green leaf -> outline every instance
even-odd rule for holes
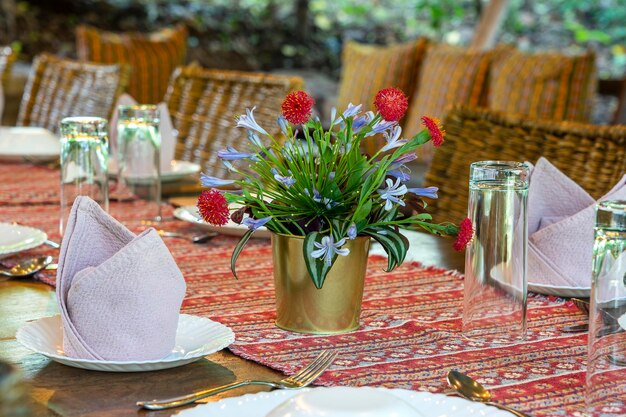
[[[249,229],[242,237],[234,249],[231,258],[231,270],[235,278],[238,279],[236,273],[236,269],[235,267],[237,259],[239,255],[243,249],[254,232],[254,229]]]
[[[324,281],[334,262],[336,260],[337,254],[333,254],[332,262],[329,267],[322,258],[313,258],[310,254],[318,248],[313,244],[316,242],[320,243],[324,235],[318,232],[312,232],[305,237],[303,247],[303,254],[308,271],[316,288],[321,289],[323,285]]]
[[[388,266],[386,272],[390,272],[404,261],[409,247],[409,242],[407,238],[390,226],[377,226],[377,227],[366,229],[363,233],[370,236],[383,246],[384,249],[388,256]]]
[[[372,208],[372,201],[373,200],[369,199],[362,205],[361,205],[354,215],[353,220],[356,224],[363,220],[367,218],[367,217],[370,213]]]

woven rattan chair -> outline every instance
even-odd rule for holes
[[[230,146],[243,150],[248,143],[245,130],[236,128],[234,117],[241,114],[245,114],[246,108],[256,107],[254,114],[256,121],[270,133],[276,135],[281,131],[276,122],[280,112],[281,103],[288,92],[303,88],[304,83],[301,78],[254,73],[206,69],[193,65],[178,68],[173,75],[165,97],[174,127],[178,130],[178,136],[175,155],[176,159],[198,163],[206,174],[222,177],[229,177],[228,173],[217,157],[217,151]]]
[[[435,153],[434,158],[425,178],[426,185],[440,185],[439,198],[429,205],[429,211],[435,214],[438,221],[450,220],[457,223],[467,216],[469,166],[471,162],[483,160],[507,160],[536,162],[539,157],[543,156],[581,186],[595,198],[599,198],[613,187],[626,171],[626,126],[597,126],[568,122],[533,121],[525,118],[482,110],[458,108],[450,111],[442,124],[446,131],[446,142]]]
[[[96,116],[109,118],[118,95],[122,92],[128,81],[129,68],[118,65],[104,65],[79,62],[60,58],[47,54],[41,54],[35,58],[21,101],[17,124],[21,126],[33,126],[44,127],[56,133],[61,119],[68,116]]]
[[[6,86],[9,78],[12,66],[16,58],[16,55],[10,46],[0,46],[0,78],[4,86]]]

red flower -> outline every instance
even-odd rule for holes
[[[209,190],[204,190],[198,198],[197,207],[202,217],[207,223],[218,226],[223,226],[229,221],[229,212],[228,203],[225,197],[218,191],[214,189]]]
[[[466,218],[460,223],[458,232],[457,237],[453,245],[454,250],[459,251],[464,250],[469,243],[473,238],[474,232],[472,223],[469,218]]]
[[[408,98],[401,89],[391,87],[380,90],[377,94],[374,101],[374,105],[385,121],[399,121],[405,114],[408,108]]]
[[[422,116],[421,120],[423,124],[428,130],[432,140],[434,146],[439,147],[443,144],[445,132],[442,128],[439,119],[434,117]]]
[[[305,124],[311,115],[311,110],[316,101],[307,93],[303,91],[295,91],[288,94],[281,105],[282,113],[287,120],[293,124]]]

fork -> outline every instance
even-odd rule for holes
[[[217,236],[219,234],[216,232],[210,232],[202,235],[192,236],[180,233],[167,231],[159,229],[158,228],[157,233],[162,237],[169,237],[183,239],[188,240],[192,242],[197,244],[204,243]]]
[[[282,380],[276,382],[259,380],[246,380],[200,391],[187,395],[160,400],[142,401],[137,402],[136,405],[143,408],[153,410],[160,410],[172,408],[192,403],[196,401],[225,391],[244,386],[251,385],[260,385],[269,386],[273,388],[288,389],[299,389],[308,386],[328,368],[337,356],[337,352],[332,350],[324,350],[310,363],[291,376]]]

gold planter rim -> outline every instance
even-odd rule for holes
[[[284,233],[281,233],[270,231],[271,234],[279,236],[288,237],[286,238],[304,239],[305,237],[306,236],[292,235]],[[370,239],[370,237],[368,236],[363,236],[359,235],[353,240]]]

